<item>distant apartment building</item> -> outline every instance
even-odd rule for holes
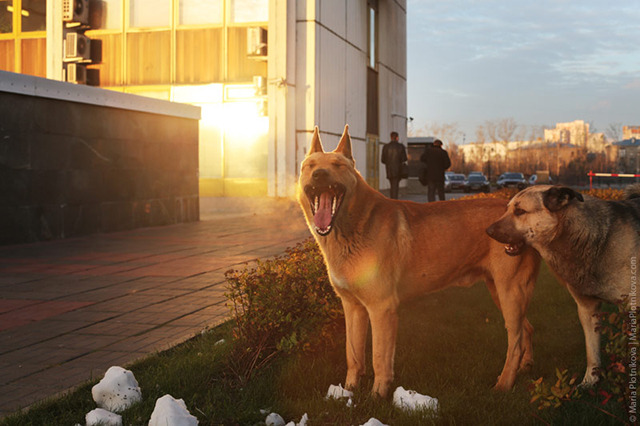
[[[464,156],[465,163],[478,164],[478,167],[488,162],[501,163],[501,166],[512,171],[519,171],[524,165],[542,167],[557,175],[565,167],[573,161],[588,155],[599,156],[612,162],[616,159],[615,148],[611,144],[607,144],[603,133],[589,133],[589,124],[580,119],[569,123],[557,123],[555,129],[545,129],[543,140],[478,143],[463,145],[459,147]]]
[[[578,120],[568,123],[557,123],[555,129],[544,129],[544,141],[563,144],[571,144],[580,147],[586,148],[588,153],[604,153],[606,144],[604,134],[602,133],[590,133],[590,125],[582,120]]]
[[[106,89],[201,106],[199,162],[200,194],[204,196],[292,196],[301,164],[315,125],[319,126],[326,149],[332,149],[336,146],[345,123],[349,123],[357,166],[369,183],[376,188],[388,186],[388,181],[379,174],[379,147],[392,130],[399,132],[401,140],[406,140],[407,115],[406,0],[355,0],[319,1],[273,0],[0,0],[0,70],[58,79],[82,80],[85,65],[78,63],[71,73],[65,51],[89,40],[101,40],[101,62],[85,66],[91,76],[99,75],[98,85]],[[63,7],[82,8],[91,5],[90,26],[70,43],[65,34],[76,30],[63,23]]]
[[[626,131],[624,133],[625,135],[630,137],[624,139],[613,143],[613,145],[617,150],[617,162],[618,172],[627,173],[640,174],[640,133],[634,133],[628,129],[633,128],[640,129],[638,126],[631,126],[629,127],[625,126]]]
[[[640,139],[640,126],[623,126],[623,134],[622,138],[625,139],[631,139],[633,138]]]

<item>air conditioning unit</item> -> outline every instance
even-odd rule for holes
[[[63,0],[63,21],[69,23],[74,23],[86,25],[89,23],[89,0]]]
[[[69,63],[66,68],[66,81],[71,83],[80,84],[86,84],[87,80],[87,70],[85,65],[81,64],[73,63]]]
[[[64,47],[64,53],[65,60],[92,60],[91,51],[91,39],[81,34],[74,32],[69,32],[66,36]]]
[[[247,56],[252,57],[263,57],[267,56],[267,30],[261,27],[249,27],[247,30]]]

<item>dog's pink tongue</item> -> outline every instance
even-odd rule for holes
[[[332,196],[328,193],[321,193],[319,200],[319,205],[317,210],[314,216],[314,223],[316,227],[322,230],[326,230],[330,226],[332,217],[331,211],[332,207]]]

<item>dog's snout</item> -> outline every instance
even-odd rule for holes
[[[317,182],[321,181],[328,178],[329,176],[329,172],[325,169],[318,169],[313,171],[312,175],[312,179]]]
[[[496,229],[496,223],[495,223],[491,225],[486,229],[486,232],[490,237],[495,239]]]
[[[486,233],[492,238],[498,242],[508,244],[513,243],[517,239],[514,234],[511,224],[502,219],[496,222],[491,225],[486,229]]]

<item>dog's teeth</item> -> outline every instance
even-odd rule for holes
[[[316,196],[314,202],[314,210],[317,211],[319,206],[319,198],[320,197]]]
[[[332,215],[334,215],[336,211],[337,199],[337,197],[333,197],[332,206]]]

